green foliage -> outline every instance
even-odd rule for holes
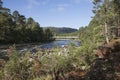
[[[119,9],[118,9],[120,2],[117,0],[94,0],[93,3],[95,5],[93,9],[93,11],[95,14],[95,15],[91,21],[90,21],[89,25],[85,27],[81,27],[79,30],[79,34],[81,45],[77,52],[75,53],[78,53],[78,56],[83,57],[85,58],[83,60],[85,61],[82,63],[86,64],[87,62],[87,65],[94,59],[93,54],[93,49],[102,44],[103,44],[104,41],[105,43],[105,38],[108,36],[110,38],[112,37],[111,28],[113,29],[112,27],[114,26],[114,29],[118,27],[120,26],[118,24],[120,23],[119,20],[120,22],[119,17],[120,19],[118,12],[119,14]],[[114,34],[119,34],[116,32],[118,32],[117,28],[116,31],[112,31],[116,33]],[[107,25],[105,28],[105,24]],[[77,59],[80,61],[82,60]],[[111,4],[112,6],[109,5]],[[107,29],[107,33],[106,31]],[[118,17],[115,17],[116,16]]]
[[[49,28],[53,33],[54,31],[54,35],[57,36],[74,36],[75,35],[76,37],[77,33],[78,30],[76,29],[69,28],[65,27],[61,28],[53,27],[45,27],[47,28],[43,28],[45,29]]]
[[[33,77],[34,79],[35,74],[34,76],[34,72],[32,68],[32,64],[33,63],[29,62],[30,53],[27,53],[21,54],[16,51],[15,47],[10,47],[9,52],[10,50],[9,55],[9,60],[6,64],[5,62],[3,69],[2,67],[2,70],[0,70],[0,76],[1,80],[5,79],[10,80],[32,80]],[[2,72],[3,70],[3,74]]]
[[[94,11],[95,15],[94,18],[95,20],[93,21],[97,21],[100,23],[96,25],[96,27],[99,26],[103,26],[104,32],[104,37],[108,37],[110,40],[115,34],[115,37],[120,36],[119,34],[119,30],[118,29],[120,25],[120,12],[119,7],[120,9],[120,1],[118,0],[94,0],[93,2],[95,6],[94,7]]]
[[[119,5],[120,4],[119,0],[112,0],[108,2],[110,3],[106,3],[100,0],[94,0],[95,8],[94,6],[94,11],[95,15],[89,25],[85,27],[82,27],[79,29],[79,34],[81,45],[79,48],[74,47],[74,45],[71,41],[70,45],[64,48],[58,48],[57,46],[52,50],[54,51],[43,51],[45,52],[38,51],[34,56],[29,52],[21,54],[20,54],[15,50],[15,46],[10,48],[9,61],[5,63],[3,68],[2,66],[0,69],[0,79],[2,80],[6,79],[13,80],[51,80],[55,79],[56,73],[58,72],[60,73],[56,74],[62,77],[68,72],[72,70],[82,69],[83,70],[90,68],[90,64],[93,60],[95,58],[93,54],[93,49],[100,45],[105,41],[105,37],[104,35],[106,34],[104,30],[104,21],[106,21],[109,26],[109,28],[114,27],[112,26],[118,27],[120,22],[119,21],[120,16]],[[26,19],[24,15],[20,15],[18,11],[16,11],[12,14],[4,13],[0,13],[0,42],[5,43],[14,43],[33,42],[47,42],[52,40],[53,33],[51,29],[47,29],[43,30],[38,23],[33,20],[35,19],[30,18]],[[37,64],[38,71],[42,72],[44,73],[36,73],[36,68],[35,61],[31,62],[29,60],[32,56],[32,59],[36,60]],[[103,68],[107,67],[107,66],[111,64],[104,64]],[[112,4],[114,5],[110,6],[108,4]],[[69,34],[67,34],[61,34],[64,35],[64,36]],[[75,35],[78,34],[78,33],[74,33]],[[107,5],[108,7],[104,7]],[[107,10],[107,11],[104,10],[108,9]],[[70,35],[74,35],[72,34],[70,34]]]
[[[3,71],[1,68],[0,73],[0,79],[2,79],[3,75],[4,77]]]
[[[99,23],[94,17],[91,22],[90,21],[89,26],[83,27],[82,26],[79,30],[79,34],[81,45],[77,52],[76,51],[77,55],[78,56],[82,59],[78,59],[79,63],[80,62],[82,63],[78,65],[80,66],[83,65],[84,67],[89,68],[89,65],[93,60],[95,58],[93,54],[93,49],[100,45],[104,42],[104,38],[103,34],[104,36],[103,30],[103,26],[100,25],[99,27]]]
[[[58,36],[78,36],[78,31],[74,32],[68,33],[56,34]]]
[[[60,73],[59,77],[60,76],[64,76],[60,74],[64,73],[63,74],[69,71],[74,68],[73,64],[77,61],[73,60],[75,59],[75,54],[76,56],[75,52],[76,48],[71,45],[70,46],[65,48],[67,49],[66,51],[62,51],[63,49],[64,48],[59,49],[61,48],[56,48],[51,52],[47,51],[43,52],[39,51],[34,55],[30,55],[32,54],[29,52],[24,53],[22,54],[18,53],[15,49],[15,47],[10,47],[9,52],[10,50],[9,55],[9,61],[6,63],[5,63],[3,68],[1,68],[0,73],[0,79],[3,80],[1,79],[17,80],[15,79],[20,80],[44,80],[42,79],[49,80],[54,79],[55,77],[56,72],[59,71]],[[34,61],[35,59],[38,63],[38,66],[40,70],[41,73],[42,71],[45,73],[36,74],[36,66]],[[32,58],[33,60],[33,62],[30,62],[29,59]],[[63,53],[60,56],[59,52]],[[75,49],[73,50],[72,51],[71,53],[71,48],[72,49]]]
[[[55,39],[51,38],[53,37],[53,35],[52,31],[48,28],[44,30],[44,39],[49,42],[50,41]]]
[[[0,41],[1,45],[3,42],[3,44],[8,43],[24,43],[28,42],[26,43],[35,42],[46,42],[51,41],[54,39],[52,38],[53,34],[52,31],[51,31],[47,29],[44,32],[43,30],[40,26],[39,23],[35,22],[31,17],[27,19],[26,18],[24,15],[19,14],[19,12],[18,11],[14,11],[13,14],[7,13],[9,12],[3,13],[5,12],[0,12]]]

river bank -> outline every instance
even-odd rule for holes
[[[24,43],[22,44],[10,44],[0,45],[0,50],[7,49],[11,46],[14,46],[18,49],[24,47],[30,47],[42,44],[40,43]]]

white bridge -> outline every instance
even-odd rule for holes
[[[52,38],[55,38],[57,40],[69,40],[71,39],[76,40],[80,38],[77,36],[55,36]]]

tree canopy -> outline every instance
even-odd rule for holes
[[[38,42],[45,42],[53,40],[52,35],[53,37],[52,31],[48,30],[50,31],[46,30],[44,31],[42,27],[40,27],[39,23],[34,20],[34,19],[30,17],[31,18],[26,18],[25,16],[20,14],[18,10],[17,12],[17,10],[12,13],[12,14],[8,12],[4,12],[3,9],[4,9],[1,4],[0,13],[0,43],[23,43]],[[48,34],[50,35],[47,35]],[[46,36],[48,37],[45,37]]]

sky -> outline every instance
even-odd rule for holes
[[[67,27],[79,29],[82,26],[87,26],[91,20],[93,18],[91,18],[94,14],[92,12],[93,7],[92,0],[2,0],[4,4],[3,3],[3,7],[6,7],[10,9],[11,11],[11,13],[16,10],[19,11],[20,14],[25,16],[27,18],[32,17],[35,21],[39,23],[41,27],[53,26],[56,27]]]

